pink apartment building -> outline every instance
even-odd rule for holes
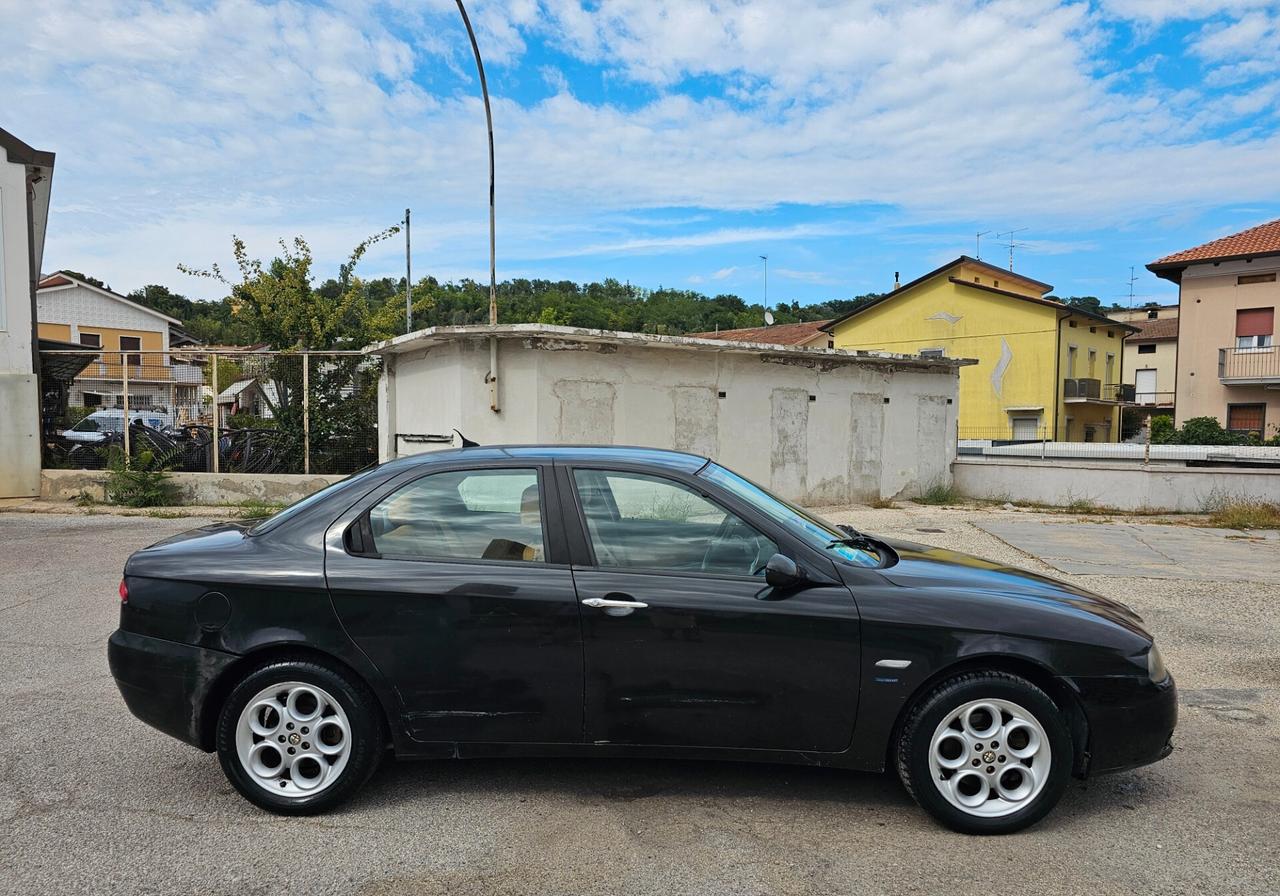
[[[1149,271],[1180,286],[1176,368],[1176,423],[1200,416],[1215,416],[1230,431],[1253,431],[1268,437],[1280,432],[1280,347],[1275,344],[1275,328],[1280,306],[1280,219],[1167,256],[1147,265]]]

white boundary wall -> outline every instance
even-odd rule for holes
[[[1121,461],[1063,460],[1027,460],[1008,458],[960,458],[952,466],[955,487],[968,497],[1033,502],[1062,506],[1081,500],[1120,510],[1144,510],[1174,512],[1202,512],[1209,502],[1226,498],[1242,498],[1280,503],[1280,469],[1197,467],[1169,464],[1144,465]]]
[[[851,353],[525,325],[496,328],[440,328],[409,335],[375,348],[386,355],[379,410],[382,459],[451,446],[395,439],[395,434],[444,436],[455,428],[480,444],[617,444],[684,450],[707,456],[794,501],[822,505],[918,494],[932,485],[948,482],[955,451],[959,362],[902,357],[858,357]],[[498,332],[500,414],[491,410],[487,377],[490,367],[489,332]]]

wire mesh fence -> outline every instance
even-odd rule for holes
[[[377,461],[376,391],[382,360],[355,352],[214,351],[203,349],[162,352],[62,351],[42,352],[42,411],[44,467],[101,469],[124,456],[175,471],[243,473],[351,473]]]

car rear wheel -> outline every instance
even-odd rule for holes
[[[246,675],[231,692],[219,715],[216,746],[224,773],[242,795],[260,807],[282,814],[312,814],[326,810],[349,798],[373,773],[384,749],[384,736],[375,698],[363,684],[331,668],[309,660],[280,660],[260,667]]]
[[[916,801],[941,823],[962,833],[1001,834],[1021,830],[1043,818],[1057,803],[1068,784],[1074,749],[1066,718],[1051,698],[1035,685],[1020,677],[1002,672],[978,672],[961,675],[938,686],[915,705],[903,725],[897,756],[899,776]]]

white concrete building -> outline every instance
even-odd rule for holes
[[[41,455],[40,396],[34,322],[35,292],[42,256],[48,213],[54,153],[36,150],[4,130],[0,130],[0,497],[29,496],[39,494]]]
[[[368,347],[365,351],[383,356],[385,365],[379,393],[380,460],[455,445],[452,429],[481,444],[578,443],[631,445],[684,450],[708,456],[792,500],[817,505],[915,494],[937,483],[949,483],[956,450],[959,369],[973,361],[592,330],[534,324],[430,328]]]

